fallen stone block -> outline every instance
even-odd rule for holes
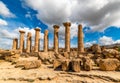
[[[81,67],[81,60],[79,59],[75,59],[71,61],[72,66],[72,70],[75,72],[80,72],[81,68],[80,65]]]
[[[55,59],[53,62],[53,68],[56,69],[62,66],[62,61],[64,60],[59,59]]]
[[[71,60],[67,59],[63,61],[62,64],[62,70],[64,71],[68,71],[70,68],[70,61]]]
[[[113,71],[117,70],[120,65],[120,61],[116,59],[103,59],[99,61],[101,62],[99,64],[100,70],[107,71]]]
[[[24,69],[32,69],[37,68],[41,66],[41,60],[33,60],[35,61],[30,61],[24,65]]]
[[[83,63],[83,69],[87,71],[93,70],[92,69],[92,60],[91,59],[87,57],[83,57],[82,59]]]

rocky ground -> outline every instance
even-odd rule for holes
[[[15,68],[15,64],[13,64],[10,62],[5,61],[1,60],[0,63],[0,83],[120,83],[120,71],[101,71],[97,69],[99,68],[94,68],[93,70],[89,71],[81,71],[78,73],[69,71],[69,72],[62,71],[58,70],[53,70],[52,65],[46,65],[42,64],[41,67],[34,69],[25,70],[21,68]],[[33,60],[34,58],[34,60],[38,59],[34,57],[31,57],[27,58],[20,58],[20,60]]]

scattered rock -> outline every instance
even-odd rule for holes
[[[29,57],[29,54],[27,53],[21,53],[20,56],[23,57],[27,57],[25,58]]]
[[[71,60],[67,59],[63,61],[62,64],[62,70],[64,71],[68,71],[70,67],[70,61]]]
[[[24,60],[16,62],[16,66],[14,67],[23,67],[25,69],[30,69],[37,68],[41,66],[41,60],[34,60],[30,61],[26,60]]]
[[[28,61],[24,66],[24,69],[30,69],[37,68],[41,66],[41,60],[36,60],[32,61]]]
[[[53,68],[56,69],[62,66],[62,61],[64,60],[60,59],[55,59],[53,63]]]
[[[16,68],[19,67],[24,67],[26,63],[30,62],[26,60],[21,60],[23,61],[17,61],[15,66]]]
[[[86,56],[90,58],[93,58],[94,56],[94,54],[88,53]]]
[[[5,60],[11,62],[15,62],[17,59],[18,61],[18,59],[20,56],[20,54],[14,54],[12,55],[7,55],[5,56]]]
[[[91,46],[92,53],[101,53],[101,47],[97,44],[93,44],[93,46]]]
[[[104,58],[113,58],[118,57],[116,56],[120,53],[116,50],[114,49],[106,49],[102,52],[104,56]]]
[[[80,70],[81,66],[80,68],[81,64],[81,60],[79,59],[76,59],[72,60],[71,64],[72,62],[72,70],[75,72],[80,72],[81,68]]]
[[[53,64],[53,62],[55,58],[54,53],[52,52],[39,52],[38,60],[39,59],[43,62],[41,63],[48,64]]]
[[[66,59],[69,59],[70,57],[68,52],[64,52],[63,55]]]
[[[87,57],[83,57],[82,59],[83,63],[83,69],[87,71],[93,70],[92,69],[92,60],[91,59]]]
[[[101,70],[106,71],[112,71],[117,70],[120,65],[120,61],[116,59],[104,59],[100,60],[99,66]]]

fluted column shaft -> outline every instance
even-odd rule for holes
[[[27,46],[26,52],[29,52],[27,53],[31,52],[32,39],[32,34],[29,32],[28,31],[27,38],[27,44],[26,48]]]
[[[45,30],[44,35],[44,52],[47,52],[48,50],[48,30]]]
[[[39,31],[40,33],[40,28],[35,28],[35,45],[34,49],[35,47],[35,52],[38,52],[39,50],[39,45],[40,35]]]
[[[84,37],[82,29],[82,25],[78,25],[78,54],[79,54],[84,52]]]
[[[59,40],[58,36],[59,26],[57,25],[55,25],[53,26],[54,30],[54,52],[58,53],[59,45]]]
[[[23,52],[24,48],[24,37],[25,31],[20,30],[19,33],[20,31],[20,51]]]
[[[70,22],[66,22],[62,24],[65,26],[65,50],[66,52],[70,52],[70,29],[71,23]]]
[[[15,50],[18,48],[18,39],[16,38],[13,39],[13,44],[12,49]]]

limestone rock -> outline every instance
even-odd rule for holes
[[[33,52],[29,53],[29,56],[39,57],[39,53],[37,52]]]
[[[69,53],[68,52],[64,52],[63,55],[66,59],[70,58]]]
[[[64,71],[68,71],[70,67],[70,61],[71,60],[67,59],[63,61],[62,64],[62,70]]]
[[[26,63],[30,62],[26,60],[21,60],[23,61],[17,61],[15,66],[16,68],[19,67],[24,67]]]
[[[87,57],[83,57],[82,59],[83,63],[83,69],[87,71],[93,70],[92,69],[92,60],[91,59]]]
[[[13,54],[9,55],[6,55],[4,59],[7,61],[13,62],[17,60],[20,56],[20,54]]]
[[[55,59],[53,62],[53,68],[56,69],[62,66],[62,64],[63,60],[59,59]]]
[[[101,53],[101,47],[97,44],[93,44],[93,46],[91,46],[91,49],[93,53]]]
[[[112,71],[117,70],[118,66],[119,68],[120,62],[120,61],[116,59],[104,59],[100,60],[99,66],[101,70],[106,71]]]
[[[16,66],[14,67],[18,68],[16,67],[21,67],[25,69],[32,69],[37,68],[41,66],[41,60],[34,60],[30,61],[26,60],[22,60],[17,62],[16,61]]]
[[[94,54],[88,53],[86,56],[90,58],[93,58],[94,56]]]
[[[29,53],[21,53],[20,56],[23,57],[29,57]]]
[[[79,59],[76,59],[72,60],[71,64],[72,62],[72,70],[75,72],[80,72],[81,68],[80,70],[81,60]]]
[[[41,66],[41,60],[36,60],[32,61],[28,61],[24,66],[24,69],[30,69],[37,68]]]
[[[103,52],[104,57],[107,58],[113,58],[118,57],[116,56],[120,53],[116,50],[114,49],[105,49]]]
[[[54,54],[57,60],[58,59],[65,59],[65,56],[64,58],[63,53],[59,54]]]
[[[73,57],[77,57],[77,51],[73,51],[69,53],[71,54],[68,56]]]
[[[41,63],[48,64],[52,64],[55,58],[54,53],[52,52],[39,52],[38,60],[39,59],[43,62]]]

